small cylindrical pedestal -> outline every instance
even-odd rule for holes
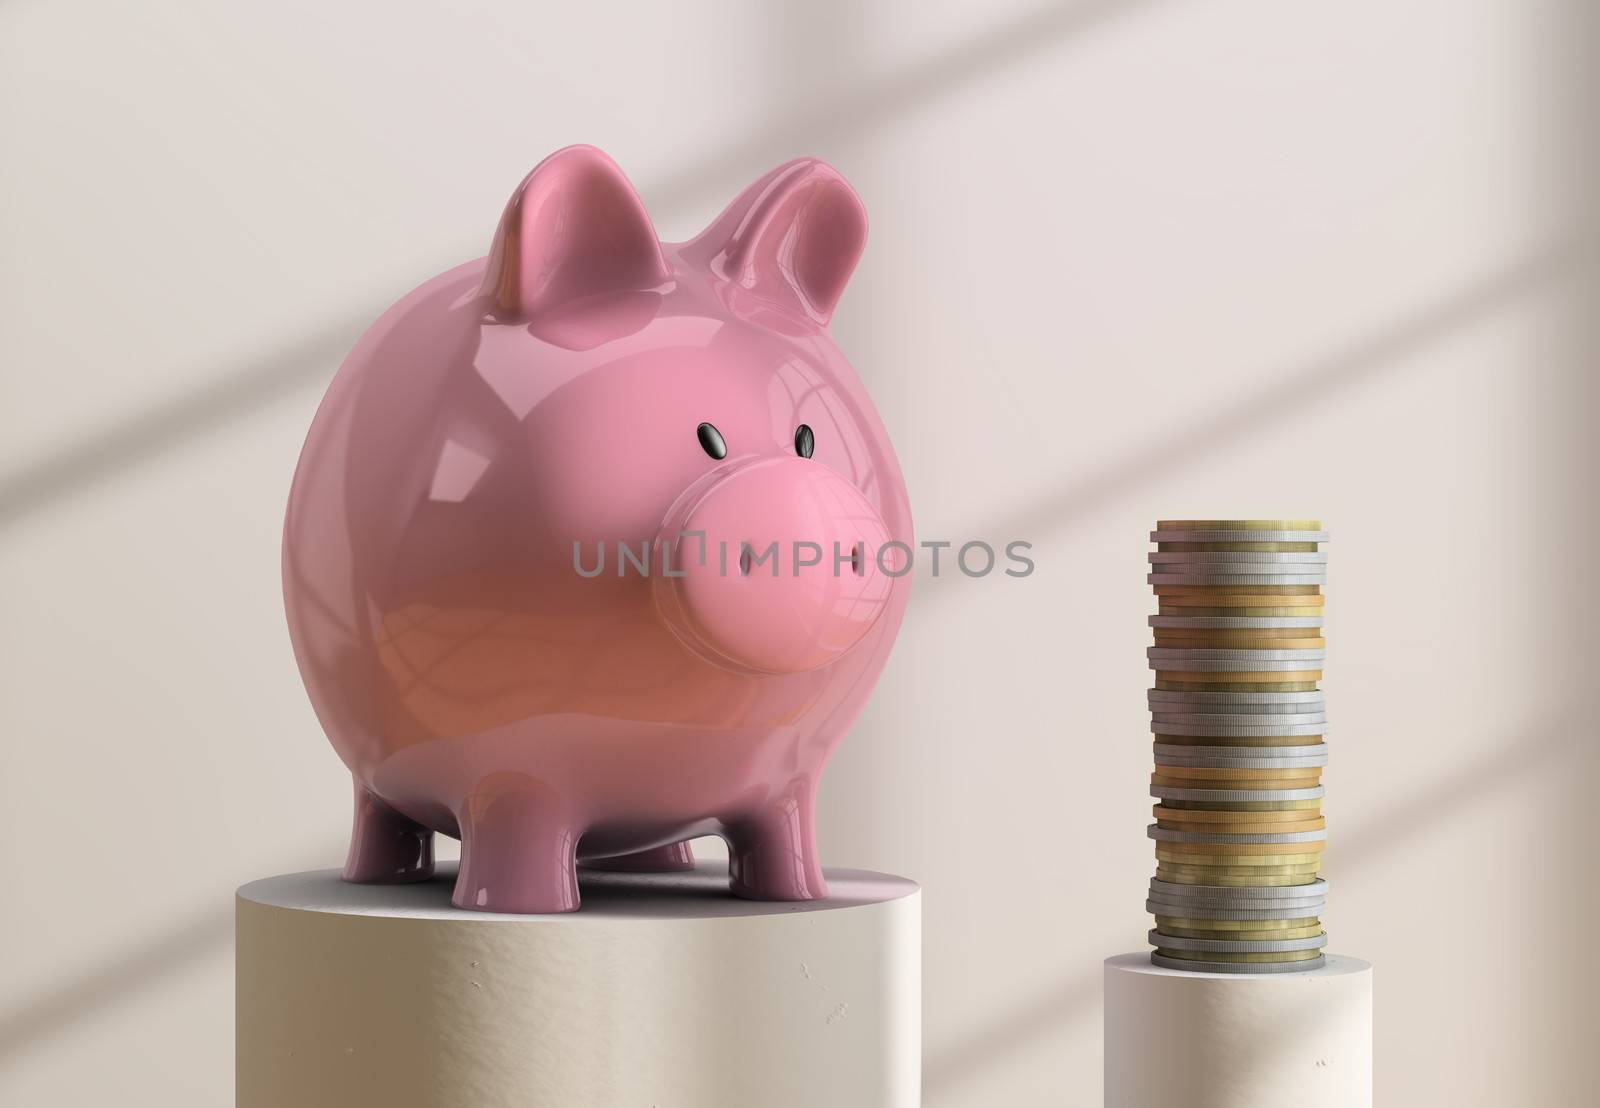
[[[1155,967],[1148,952],[1116,956],[1104,962],[1105,1105],[1110,1108],[1366,1108],[1372,1104],[1372,966],[1363,960],[1328,954],[1324,968],[1308,972],[1253,975],[1197,973]]]
[[[241,1108],[525,1108],[636,1105],[645,1108],[915,1106],[920,1096],[920,897],[917,885],[902,878],[850,870],[828,870],[829,898],[808,902],[753,902],[730,896],[725,871],[703,863],[696,871],[667,875],[584,872],[581,911],[562,916],[509,916],[455,910],[449,903],[453,866],[426,883],[398,886],[352,886],[331,870],[265,879],[240,888],[237,899],[237,1105]]]

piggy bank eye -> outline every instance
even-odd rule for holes
[[[815,443],[814,433],[808,425],[801,424],[795,432],[795,448],[798,455],[804,458],[809,458],[813,455]]]
[[[697,434],[700,445],[711,458],[718,460],[724,459],[727,454],[727,447],[721,434],[714,425],[705,422],[698,425]]]

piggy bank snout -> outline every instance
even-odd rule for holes
[[[842,475],[810,459],[778,458],[743,464],[686,493],[664,522],[658,542],[671,552],[670,572],[655,579],[660,610],[680,639],[703,656],[724,665],[770,674],[813,670],[842,656],[859,642],[887,607],[896,566],[887,526],[874,506]]]

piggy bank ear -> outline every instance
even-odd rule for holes
[[[615,163],[597,148],[582,145],[567,147],[547,157],[520,184],[509,201],[494,238],[481,291],[501,312],[533,318],[578,298],[601,293],[651,289],[665,282],[669,272],[654,228],[635,191]]]
[[[744,191],[712,225],[684,248],[686,255],[766,299],[794,308],[821,325],[827,324],[864,248],[867,227],[864,207],[854,190],[834,168],[817,159],[799,159],[776,168]]]

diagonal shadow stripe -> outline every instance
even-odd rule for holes
[[[664,211],[696,201],[705,189],[725,179],[756,172],[803,149],[859,135],[988,75],[1007,63],[1057,45],[1064,39],[1092,31],[1118,16],[1165,0],[1091,0],[1075,4],[1050,4],[1029,15],[963,41],[961,45],[877,81],[870,81],[757,129],[644,192]],[[247,416],[263,403],[329,377],[338,360],[381,309],[381,305],[311,335],[187,394],[156,406],[81,443],[70,445],[0,481],[0,529],[43,507],[229,421]]]
[[[225,904],[207,908],[128,951],[108,959],[0,1011],[0,1064],[28,1047],[66,1031],[80,1019],[97,1010],[120,1003],[206,957],[227,949],[234,933],[234,907],[231,896]],[[325,864],[329,850],[295,850],[291,863],[310,867]],[[335,858],[343,852],[342,844],[333,848]]]
[[[207,956],[225,949],[232,934],[233,916],[231,907],[226,911],[208,911],[130,952],[89,970],[39,996],[25,1000],[0,1016],[0,1063],[37,1042],[54,1037],[91,1012],[110,1006],[155,984]]]
[[[1090,34],[1122,18],[1173,0],[1087,0],[1077,3],[1048,3],[1022,17],[963,38],[959,45],[883,77],[819,101],[809,100],[804,108],[773,120],[746,137],[701,160],[683,174],[664,178],[649,195],[669,208],[695,201],[707,182],[743,178],[797,154],[857,137],[895,119],[926,110],[928,105],[1029,56],[1059,50],[1064,43]]]
[[[1274,384],[1213,415],[1197,420],[1051,494],[995,520],[974,534],[1005,538],[1046,533],[1102,509],[1176,467],[1213,452],[1233,440],[1265,428],[1288,415],[1374,379],[1394,364],[1511,302],[1592,269],[1596,257],[1579,230],[1553,236],[1548,243],[1384,325],[1342,349],[1270,377]]]
[[[52,502],[254,412],[263,405],[306,385],[325,380],[365,324],[352,320],[321,331],[286,348],[212,380],[199,389],[142,412],[83,443],[68,445],[0,481],[0,529]]]

